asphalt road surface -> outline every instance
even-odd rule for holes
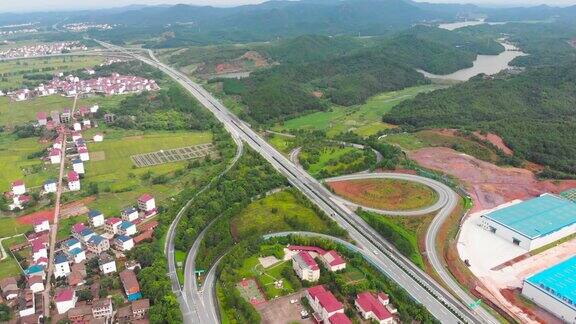
[[[164,64],[137,54],[131,54],[136,58],[161,70],[175,80],[186,89],[202,104],[214,114],[217,119],[221,121],[234,138],[239,137],[257,152],[263,156],[274,168],[287,177],[290,183],[304,194],[314,203],[348,231],[350,236],[363,250],[372,251],[377,266],[400,285],[416,300],[421,303],[440,321],[444,323],[455,323],[459,322],[476,323],[490,322],[497,323],[496,319],[489,315],[485,318],[481,310],[472,310],[455,297],[400,253],[388,242],[358,216],[341,204],[333,202],[334,195],[308,174],[289,161],[286,157],[277,151],[255,132],[248,125],[231,113],[215,98],[203,88],[178,71]],[[105,43],[100,43],[108,48],[117,50],[127,53],[125,49]]]

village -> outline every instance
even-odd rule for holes
[[[4,50],[0,50],[0,57],[5,59],[10,58],[26,58],[35,57],[54,54],[59,54],[67,52],[78,51],[83,51],[87,50],[87,47],[81,43],[76,41],[71,42],[57,42],[42,44],[26,45],[18,47],[9,48]]]
[[[38,196],[57,195],[55,212],[34,217],[28,220],[33,226],[33,230],[24,234],[25,242],[9,247],[12,257],[16,252],[21,258],[18,262],[22,275],[4,278],[0,282],[1,298],[16,314],[15,323],[38,323],[40,319],[50,317],[53,321],[68,320],[74,323],[146,323],[150,301],[142,297],[136,273],[141,269],[138,261],[128,259],[127,253],[140,243],[151,240],[158,223],[154,218],[158,212],[155,197],[150,194],[143,194],[135,201],[126,201],[126,206],[118,216],[106,215],[96,209],[90,209],[86,214],[88,222],[79,222],[72,225],[65,237],[54,240],[63,229],[58,227],[58,220],[63,220],[65,216],[58,214],[60,194],[79,192],[82,187],[81,183],[86,171],[84,162],[91,160],[87,142],[96,143],[104,141],[104,134],[97,132],[87,140],[83,138],[83,131],[99,127],[95,116],[99,110],[98,104],[89,107],[84,106],[38,113],[33,127],[49,131],[51,144],[41,158],[45,166],[55,165],[60,167],[60,176],[56,179],[46,179],[40,188],[34,188],[34,194],[27,188],[24,180],[16,179],[11,184],[11,190],[3,194],[11,210],[18,211],[27,208],[33,194]],[[115,83],[107,86],[115,89],[125,86],[122,80],[135,80],[139,78],[115,76],[105,80]],[[147,82],[156,89],[155,81]],[[105,120],[111,119],[110,114],[105,114]],[[139,87],[139,91],[153,88]],[[61,82],[59,89],[65,87]],[[77,90],[86,91],[84,87]]]
[[[288,245],[283,250],[283,258],[280,260],[273,256],[258,257],[258,267],[263,269],[262,274],[269,276],[266,272],[285,262],[291,262],[291,269],[304,288],[292,294],[267,300],[262,285],[261,278],[245,278],[237,284],[237,288],[243,298],[252,304],[262,315],[264,321],[268,323],[284,323],[288,321],[311,323],[338,324],[348,324],[353,322],[348,316],[356,312],[366,322],[374,322],[382,324],[398,323],[397,310],[391,302],[389,296],[384,292],[373,292],[368,290],[356,293],[353,304],[335,296],[342,296],[342,292],[330,290],[326,284],[318,284],[324,272],[344,274],[347,270],[347,261],[335,250],[328,251],[316,246]],[[285,283],[280,279],[272,283],[277,289],[282,288]]]
[[[74,97],[78,95],[95,94],[102,94],[107,96],[158,90],[159,88],[155,81],[135,76],[125,76],[115,73],[107,77],[99,77],[94,79],[82,80],[78,76],[68,75],[64,77],[63,72],[55,76],[48,84],[41,84],[31,90],[26,88],[8,92],[5,94],[15,101],[25,101],[37,97],[41,97],[59,94],[68,97]],[[95,74],[95,70],[88,69],[84,72],[89,75]]]
[[[101,24],[84,22],[81,22],[77,23],[72,23],[63,25],[63,28],[69,31],[74,32],[84,32],[90,30],[110,30],[114,28],[114,25],[106,24]]]

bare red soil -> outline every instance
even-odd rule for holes
[[[409,152],[409,157],[424,167],[444,172],[457,178],[465,185],[474,202],[473,212],[491,208],[515,199],[528,199],[546,192],[557,193],[576,186],[576,180],[556,181],[541,181],[537,179],[532,171],[519,168],[504,168],[495,165],[458,152],[449,148],[438,147],[425,148]]]
[[[532,319],[541,323],[554,324],[559,324],[564,323],[550,313],[544,310],[539,307],[531,305],[527,305],[525,301],[519,298],[520,291],[518,290],[503,289],[499,291],[504,297],[515,305],[521,308],[523,312],[529,316]]]
[[[513,151],[505,144],[503,139],[499,136],[495,134],[489,133],[484,135],[479,132],[475,132],[474,135],[479,138],[487,141],[501,150],[505,154],[509,156],[513,155]]]
[[[19,223],[23,224],[32,225],[38,219],[43,219],[45,218],[49,220],[49,222],[53,222],[54,213],[53,209],[49,210],[44,210],[21,216],[16,219]]]
[[[79,215],[88,213],[88,209],[85,205],[95,200],[94,196],[66,204],[61,207],[61,218],[67,218]],[[16,220],[22,224],[27,224],[32,225],[37,219],[41,219],[45,218],[52,222],[54,218],[54,209],[46,209],[29,214],[18,217]]]

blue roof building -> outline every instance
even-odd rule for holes
[[[25,270],[24,271],[25,274],[29,276],[42,273],[44,272],[44,266],[40,265],[33,265],[31,266]]]
[[[132,226],[134,226],[134,224],[128,221],[122,221],[121,225],[120,223],[120,228],[123,230],[125,230]]]
[[[97,217],[98,216],[103,215],[100,211],[96,210],[91,210],[88,212],[88,216],[91,218]]]
[[[572,323],[576,321],[576,255],[569,259],[525,279],[524,286],[522,292],[528,298],[552,312],[565,321]]]
[[[68,252],[72,255],[76,255],[81,253],[85,251],[81,248],[75,248],[69,251],[71,252]]]
[[[100,244],[103,240],[105,240],[102,236],[98,235],[95,235],[91,237],[88,242],[91,244],[95,244],[96,245]]]
[[[61,263],[68,262],[68,259],[65,254],[59,253],[55,255],[55,264],[59,264]]]
[[[548,194],[542,196],[490,212],[482,215],[482,225],[492,232],[522,247],[527,250],[531,250],[553,242],[576,232],[576,204],[570,201],[554,195]]]
[[[71,237],[73,238],[71,238],[65,242],[65,245],[70,248],[71,247],[76,246],[74,245],[80,244],[80,241],[78,239]]]

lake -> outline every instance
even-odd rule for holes
[[[445,75],[438,75],[427,72],[423,70],[417,70],[426,77],[432,79],[466,81],[475,76],[481,73],[488,75],[494,75],[505,69],[510,68],[509,63],[516,57],[527,55],[511,44],[501,43],[505,48],[505,51],[497,55],[478,55],[472,67],[459,70],[453,73]]]
[[[505,22],[486,22],[483,20],[476,20],[472,21],[467,21],[448,23],[439,24],[438,27],[442,29],[445,29],[450,31],[461,28],[471,26],[475,26],[485,24],[494,25],[498,25],[505,24]]]

